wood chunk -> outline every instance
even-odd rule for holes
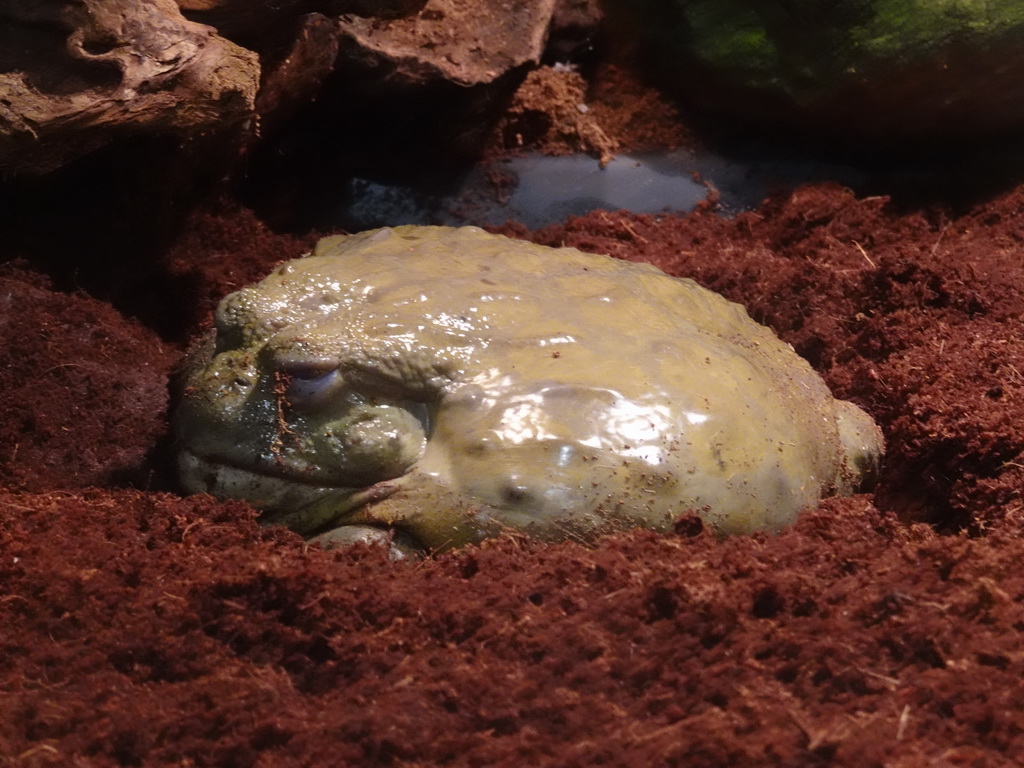
[[[9,5],[0,12],[0,170],[43,174],[118,138],[135,135],[171,135],[187,141],[240,128],[251,115],[260,75],[257,55],[218,36],[212,28],[185,20],[173,0],[67,0],[58,3]]]

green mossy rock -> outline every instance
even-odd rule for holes
[[[664,77],[701,106],[769,124],[801,127],[835,136],[890,141],[923,138],[952,139],[1011,131],[1024,125],[1024,3],[1014,0],[627,0],[608,0],[613,12],[636,27]]]

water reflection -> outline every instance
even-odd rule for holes
[[[575,449],[585,447],[643,461],[651,465],[662,465],[668,461],[669,440],[677,438],[681,427],[702,425],[708,421],[708,415],[700,412],[674,410],[670,402],[639,401],[625,396],[615,389],[590,387],[571,384],[550,384],[517,394],[507,392],[512,386],[511,377],[499,376],[485,384],[475,386],[463,397],[463,405],[475,413],[474,420],[485,437],[484,442],[504,447],[543,442],[564,443],[557,458],[558,463],[568,463]]]

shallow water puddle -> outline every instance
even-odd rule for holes
[[[656,154],[620,155],[602,168],[597,159],[586,155],[553,156],[530,154],[478,166],[441,188],[394,184],[354,178],[350,202],[337,208],[332,216],[351,230],[387,225],[412,224],[501,224],[511,219],[534,229],[597,210],[626,210],[637,213],[690,212],[714,190],[723,213],[730,214],[755,208],[769,193],[811,181],[830,179],[854,186],[863,183],[863,174],[851,167],[789,158],[767,158],[749,162],[727,159],[716,154],[680,150]]]

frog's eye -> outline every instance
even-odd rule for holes
[[[286,374],[287,380],[286,398],[291,406],[299,408],[318,408],[329,402],[344,385],[343,377],[339,371],[335,368],[326,371],[316,368],[290,367],[282,372]]]

